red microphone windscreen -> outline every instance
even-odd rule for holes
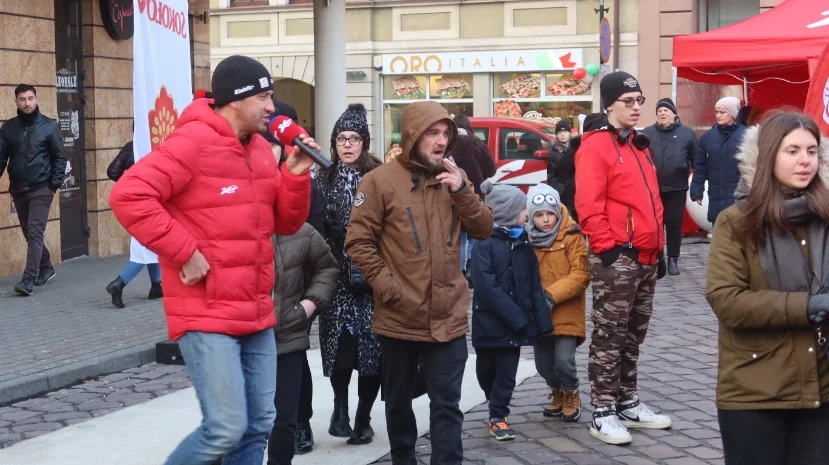
[[[194,94],[194,99],[205,98],[208,91],[205,89],[197,89]]]
[[[293,145],[296,138],[306,134],[305,130],[288,117],[280,115],[272,118],[268,129],[271,134],[281,142],[286,145]]]

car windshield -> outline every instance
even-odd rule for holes
[[[543,133],[550,136],[551,138],[555,138],[556,134],[555,132],[555,128],[546,126],[541,126],[540,128]]]

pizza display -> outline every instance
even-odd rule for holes
[[[508,98],[531,98],[540,92],[541,84],[539,78],[529,75],[525,75],[507,82],[501,85],[500,89]]]
[[[463,98],[466,93],[472,90],[471,85],[461,77],[453,76],[445,76],[434,81],[437,87],[437,94],[443,99],[458,99]]]
[[[572,74],[566,74],[561,76],[558,82],[548,83],[547,88],[548,95],[563,96],[567,96],[580,95],[586,93],[591,88],[591,84],[586,83],[581,80],[574,79]]]
[[[511,100],[503,100],[495,104],[495,117],[502,117],[521,118],[523,114],[521,109],[519,105],[515,102]]]
[[[409,100],[416,100],[424,97],[426,93],[417,79],[412,76],[404,76],[392,80],[395,92],[396,99]]]

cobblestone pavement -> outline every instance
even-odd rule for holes
[[[707,245],[685,245],[680,265],[682,276],[668,277],[658,283],[654,315],[640,361],[639,382],[642,400],[655,410],[671,415],[674,421],[673,429],[665,431],[633,431],[634,443],[625,447],[605,445],[590,436],[587,430],[590,414],[586,369],[587,343],[579,348],[577,360],[582,383],[583,417],[577,425],[543,417],[540,412],[547,399],[548,390],[540,376],[530,378],[516,388],[510,422],[519,435],[513,442],[499,443],[491,439],[486,428],[487,405],[480,405],[466,415],[464,427],[465,463],[480,465],[558,464],[595,465],[615,464],[634,465],[717,465],[723,463],[714,402],[714,389],[716,377],[716,321],[703,297]],[[190,386],[185,367],[148,364],[26,401],[0,408],[0,448],[184,388]],[[430,449],[428,436],[417,441],[421,463],[428,464]],[[376,463],[390,463],[387,456]]]

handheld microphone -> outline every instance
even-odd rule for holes
[[[310,147],[302,142],[303,136],[307,135],[306,131],[288,117],[280,115],[272,118],[269,124],[268,131],[281,142],[287,146],[297,146],[305,154],[324,169],[326,169],[332,166],[332,162],[318,151]]]

